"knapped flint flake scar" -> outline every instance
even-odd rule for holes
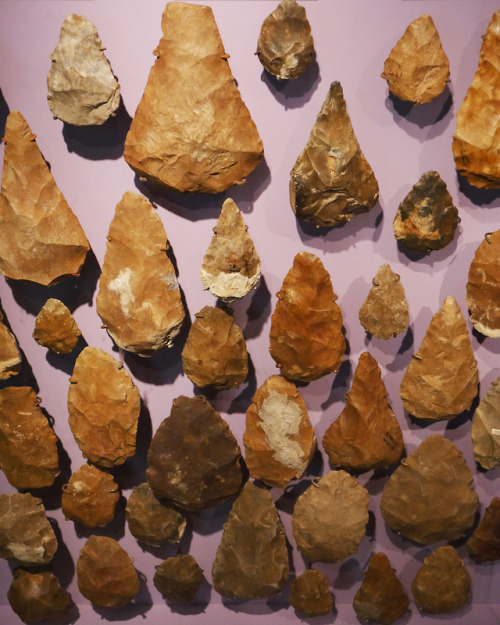
[[[109,334],[119,347],[130,352],[147,357],[164,347],[170,347],[181,328],[185,314],[174,266],[166,254],[168,247],[167,237],[163,224],[150,203],[142,196],[132,192],[126,192],[117,206],[108,232],[106,249],[96,302],[96,310]]]
[[[500,497],[494,497],[487,508],[483,517],[474,531],[467,541],[466,545],[470,556],[477,562],[491,561],[500,559]]]
[[[50,571],[30,571],[22,569],[16,569],[13,574],[13,579],[7,591],[7,598],[12,609],[24,623],[32,623],[40,621],[56,621],[68,613],[73,604],[70,596],[62,586],[55,574]]]
[[[420,347],[414,355],[403,376],[400,391],[404,406],[408,413],[418,418],[436,420],[448,420],[470,408],[472,403],[478,392],[478,371],[465,320],[455,299],[448,295],[443,302],[442,307],[432,318]]]
[[[473,416],[471,428],[471,433],[473,448],[474,459],[484,470],[490,470],[500,466],[500,378],[496,378],[492,383],[486,394],[477,407]]]
[[[153,583],[164,599],[170,602],[177,603],[182,603],[192,601],[196,596],[203,580],[203,572],[192,555],[187,554],[168,558],[161,563],[156,569],[153,579]]]
[[[365,535],[368,518],[369,493],[358,481],[343,470],[330,471],[317,481],[312,482],[303,494],[298,497],[293,510],[292,519],[292,533],[299,551],[310,561],[331,562],[342,562],[350,555],[356,552]]]
[[[342,331],[342,311],[336,303],[337,298],[329,275],[319,258],[309,252],[300,252],[295,256],[292,268],[287,274],[277,295],[278,299],[271,321],[270,338],[270,354],[280,369],[282,375],[292,380],[312,381],[339,369],[345,350],[345,340]]]
[[[377,201],[379,193],[378,183],[370,166],[362,153],[349,118],[340,82],[333,82],[312,130],[305,148],[298,158],[291,171],[290,188],[290,198],[292,209],[298,219],[320,226],[339,226],[349,221],[357,215],[369,211]]]
[[[466,291],[466,302],[469,309],[471,322],[477,331],[487,336],[495,338],[500,337],[500,230],[486,234],[476,251],[469,269]]]
[[[60,472],[57,445],[57,438],[46,417],[39,406],[40,401],[31,387],[16,387],[10,386],[0,390],[0,466],[11,485],[20,489],[33,489],[51,486]]]
[[[444,182],[436,171],[425,172],[400,204],[393,223],[394,235],[408,250],[427,254],[434,250],[442,249],[453,240],[457,226],[460,221],[457,208],[453,205],[453,200]]]
[[[334,605],[334,599],[329,587],[329,582],[327,577],[320,570],[314,569],[307,569],[290,583],[290,602],[297,613],[310,617],[329,614],[332,612]]]
[[[416,542],[428,545],[441,540],[453,541],[463,536],[466,530],[472,526],[478,506],[478,496],[474,490],[472,473],[467,466],[461,453],[453,443],[439,434],[433,434],[425,439],[414,452],[402,460],[401,464],[389,478],[383,490],[381,501],[381,512],[386,523],[393,531]]]
[[[133,565],[133,560],[117,541],[109,537],[92,535],[87,541],[81,550],[76,565],[76,570],[78,587],[82,595],[92,603],[94,607],[105,608],[118,608],[126,605],[132,601],[139,591],[140,583],[137,572]]]
[[[45,303],[36,318],[34,331],[32,335],[36,342],[57,354],[66,354],[71,352],[76,346],[81,335],[79,328],[69,309],[60,300],[53,298],[49,298]]]
[[[453,140],[453,152],[457,171],[472,185],[479,188],[492,189],[500,189],[500,100],[497,95],[500,88],[500,10],[496,10],[492,17],[484,37],[480,53],[478,68],[464,100],[457,113],[457,125]]]
[[[384,64],[383,78],[387,80],[390,92],[399,99],[417,104],[429,103],[445,90],[450,74],[449,61],[443,49],[439,35],[432,18],[428,15],[424,14],[410,23],[405,32],[390,53]]]
[[[367,351],[360,355],[358,366],[355,371],[351,389],[346,396],[346,404],[338,419],[329,426],[323,438],[323,446],[332,464],[353,471],[362,471],[389,466],[398,462],[403,452],[404,442],[400,426],[388,402],[386,389],[381,376],[381,372],[377,362]]]
[[[36,137],[19,111],[12,111],[7,118],[5,129],[5,143],[4,162],[0,193],[0,273],[9,278],[34,282],[46,286],[51,286],[62,279],[79,273],[90,246],[78,220],[72,211],[58,187],[35,141]]]
[[[463,562],[454,548],[448,544],[438,548],[427,557],[412,582],[412,591],[416,605],[423,611],[436,614],[448,614],[461,609],[471,599],[471,578]]]
[[[230,302],[243,297],[257,286],[261,275],[260,270],[261,264],[253,242],[249,234],[242,215],[236,204],[231,198],[227,198],[224,202],[216,225],[213,230],[214,234],[210,244],[205,254],[200,274],[203,288],[223,301]]]
[[[95,26],[83,16],[73,14],[66,17],[62,25],[58,44],[50,56],[52,63],[47,79],[48,94],[47,96],[49,107],[54,117],[66,123],[78,126],[101,125],[110,117],[114,115],[120,103],[120,87],[104,54],[102,44]]]
[[[400,581],[396,576],[396,572],[391,566],[388,558],[384,552],[372,553],[368,566],[363,575],[363,580],[355,595],[353,602],[353,608],[359,618],[363,620],[370,621],[384,625],[389,625],[401,618],[407,613],[409,606],[409,600]]]
[[[366,332],[380,339],[390,339],[405,331],[409,323],[409,311],[404,289],[399,276],[391,268],[389,264],[384,264],[379,267],[376,275],[372,281],[372,286],[366,299],[360,308],[358,316],[360,321]]]
[[[15,493],[5,494],[1,493],[0,498],[0,558],[18,560],[22,565],[39,565],[49,563],[53,558],[58,546],[58,542],[53,529],[47,518],[45,509],[41,499],[28,493]]]
[[[293,479],[298,479],[303,476],[316,449],[316,437],[303,399],[293,383],[278,375],[273,375],[268,378],[257,390],[246,413],[246,427],[243,437],[246,464],[253,478],[258,479],[271,486],[283,488]]]
[[[241,488],[243,478],[240,449],[228,425],[203,396],[191,397],[180,396],[173,401],[171,413],[159,426],[153,437],[148,451],[146,477],[149,485],[157,497],[165,498],[184,509],[196,510],[213,506],[233,495]]]
[[[248,357],[245,339],[241,330],[236,324],[232,315],[219,308],[205,306],[196,314],[181,355],[184,373],[198,388],[213,387],[220,390],[238,387],[245,381],[248,373]]]
[[[5,317],[2,311],[0,309],[0,380],[6,380],[9,378],[18,374],[21,368],[22,361],[22,357],[15,337],[4,322]]]
[[[136,437],[140,406],[140,398],[139,393],[128,372],[124,369],[123,364],[99,348],[93,347],[86,347],[77,358],[70,381],[68,395],[69,426],[82,453],[89,461],[102,467],[109,468],[122,464],[130,457],[134,455],[136,450]]]
[[[259,487],[254,482],[248,482],[235,500],[221,538],[212,567],[212,581],[214,589],[224,597],[244,599],[265,599],[280,592],[288,579],[289,571],[289,560],[284,529],[271,495],[267,489]]]
[[[279,79],[294,79],[304,73],[315,57],[314,42],[311,33],[311,27],[307,18],[305,8],[297,3],[296,0],[282,0],[276,9],[266,17],[262,25],[257,45],[257,55],[265,70]]]
[[[225,51],[210,7],[178,2],[168,2],[162,17],[163,36],[155,52],[157,57],[125,141],[124,159],[136,173],[155,183],[183,192],[218,193],[235,184],[242,184],[263,158],[263,146],[255,125],[241,97],[228,64],[229,55]]]

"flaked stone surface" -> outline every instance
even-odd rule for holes
[[[92,535],[81,550],[76,565],[76,571],[78,587],[82,595],[96,607],[103,608],[119,608],[131,602],[137,594],[140,588],[140,581],[132,559],[116,540],[105,536]]]
[[[87,527],[105,526],[114,519],[115,508],[120,496],[118,486],[111,474],[92,465],[84,464],[75,472],[71,475],[68,484],[64,485],[61,502],[62,511],[65,518],[82,524]]]
[[[389,466],[398,462],[403,452],[404,442],[400,426],[388,402],[387,392],[383,382],[380,369],[377,362],[368,352],[363,352],[360,357],[358,365],[355,371],[351,388],[346,397],[346,404],[338,419],[329,426],[323,438],[323,446],[332,464],[349,470],[362,471]]]
[[[487,336],[495,338],[500,337],[500,229],[491,233],[487,233],[477,249],[469,269],[466,291],[466,302],[469,309],[471,322],[477,331]]]
[[[389,339],[405,331],[409,323],[409,311],[404,289],[399,275],[392,270],[389,264],[384,264],[379,267],[376,275],[372,281],[372,286],[366,299],[359,310],[359,319],[366,332],[380,339]]]
[[[400,391],[404,406],[408,413],[418,418],[437,420],[448,420],[470,408],[472,403],[478,392],[478,370],[465,320],[455,299],[448,295],[443,302],[442,307],[432,318],[422,342],[407,368],[402,379]]]
[[[476,562],[480,562],[491,561],[500,559],[500,497],[494,497],[487,508],[483,517],[474,531],[468,540],[466,544],[469,554]]]
[[[448,58],[443,50],[439,34],[430,15],[424,14],[410,23],[404,33],[390,53],[384,64],[384,69],[382,76],[388,83],[391,93],[400,99],[417,104],[428,103],[443,92],[449,79],[450,71]]]
[[[160,501],[154,494],[148,483],[145,482],[133,488],[126,505],[126,519],[130,533],[138,540],[148,545],[156,547],[170,543],[178,543],[183,536],[186,526],[186,518],[180,511],[165,502]]]
[[[3,321],[5,317],[0,310],[0,380],[5,380],[18,374],[21,368],[22,358],[17,342],[16,338]]]
[[[299,551],[310,561],[331,562],[342,562],[350,555],[356,552],[365,535],[368,513],[369,493],[358,481],[343,470],[329,472],[317,481],[313,482],[297,500],[294,507],[292,517],[292,533]]]
[[[270,338],[270,354],[280,369],[282,375],[292,380],[312,381],[339,369],[345,350],[345,340],[342,331],[343,318],[341,310],[337,303],[330,276],[318,257],[308,252],[300,252],[295,256],[293,266],[287,274],[277,295],[278,299],[271,321]]]
[[[45,509],[41,499],[28,493],[13,493],[9,494],[0,494],[0,558],[14,559],[25,565],[37,565],[50,563],[57,549],[58,543],[54,531],[47,518]]]
[[[13,574],[13,580],[7,591],[7,598],[12,609],[24,623],[33,623],[41,621],[55,621],[64,617],[72,607],[73,603],[68,592],[62,587],[58,578],[50,571],[33,572],[21,569],[16,569]]]
[[[36,318],[33,337],[37,343],[47,348],[57,354],[66,354],[71,352],[75,348],[81,334],[78,326],[69,309],[60,300],[53,298],[49,298],[43,306]]]
[[[457,113],[457,123],[453,141],[453,152],[457,171],[472,185],[479,188],[494,189],[500,188],[500,144],[499,140],[500,114],[500,99],[498,95],[500,85],[500,10],[496,10],[492,17],[481,47],[478,68],[464,100]]]
[[[224,202],[216,225],[213,230],[214,234],[210,244],[205,254],[200,274],[203,288],[223,301],[229,302],[243,297],[258,285],[260,278],[260,271],[261,263],[239,208],[231,198],[227,198]]]
[[[31,281],[42,285],[49,286],[68,276],[78,274],[90,247],[86,237],[77,218],[72,211],[58,187],[35,141],[36,137],[19,111],[12,111],[7,118],[5,129],[5,151],[0,193],[0,272],[8,278]]]
[[[219,308],[205,306],[196,314],[181,355],[184,373],[195,385],[201,388],[210,386],[219,389],[226,389],[238,387],[245,381],[248,373],[248,357],[245,339],[241,330],[236,324],[232,315]]]
[[[445,183],[437,171],[429,171],[423,174],[400,204],[393,223],[395,238],[402,243],[405,248],[412,251],[426,253],[443,248],[453,240],[457,226],[460,221],[458,210],[455,206]]]
[[[405,615],[409,607],[409,600],[400,581],[396,576],[396,572],[391,566],[388,558],[383,552],[372,554],[367,568],[363,575],[363,581],[354,598],[353,607],[358,617],[363,620],[376,622],[385,625],[390,625]]]
[[[180,396],[174,399],[170,415],[162,421],[152,439],[147,458],[148,464],[146,475],[148,483],[156,496],[165,498],[185,509],[195,510],[216,505],[240,490],[243,479],[240,450],[237,442],[228,425],[203,396],[191,397]]]
[[[193,556],[191,555],[177,555],[179,556],[167,558],[156,569],[153,579],[153,583],[164,599],[170,602],[179,603],[192,601],[196,597],[203,578],[203,572]]]
[[[39,406],[40,401],[31,387],[7,387],[0,390],[0,466],[11,485],[20,489],[31,489],[51,486],[59,473],[59,459],[57,447],[57,438],[46,417]]]
[[[278,375],[272,375],[257,390],[246,413],[246,427],[243,437],[246,464],[251,476],[271,486],[283,488],[292,480],[303,476],[316,449],[316,436],[312,427],[304,400],[293,383]]]
[[[383,490],[381,501],[381,511],[386,524],[394,531],[414,541],[427,545],[442,540],[452,541],[461,538],[467,529],[472,526],[478,506],[478,496],[474,490],[473,477],[463,458],[462,452],[457,449],[453,443],[438,433],[425,438],[416,450],[402,460],[401,464],[389,478]]]
[[[297,3],[296,0],[282,0],[273,12],[267,16],[262,25],[257,44],[257,55],[264,69],[279,79],[294,79],[304,73],[315,57],[314,42],[311,32],[311,27],[308,21],[305,8]]]
[[[120,87],[103,52],[104,48],[95,26],[83,16],[73,14],[66,17],[62,25],[58,44],[50,56],[52,62],[47,81],[49,107],[54,117],[75,126],[102,125],[110,116],[114,115],[120,103]]]
[[[213,562],[212,573],[213,588],[224,597],[246,599],[265,599],[280,592],[288,579],[289,571],[289,560],[284,529],[269,490],[257,486],[252,482],[248,482],[234,502]]]
[[[417,573],[412,583],[412,590],[415,602],[419,609],[425,612],[440,614],[455,612],[464,606],[471,599],[471,581],[470,576],[463,562],[453,547],[446,545],[438,548],[424,559],[424,563]]]
[[[290,588],[290,602],[297,613],[310,617],[329,614],[332,612],[334,605],[334,598],[330,591],[328,578],[319,570],[307,569],[295,579],[291,581]]]
[[[480,464],[483,469],[490,470],[500,466],[500,378],[496,378],[492,383],[485,396],[481,401],[475,411],[472,419],[471,432],[473,447],[474,458],[476,462]]]
[[[117,206],[108,232],[106,249],[96,302],[96,310],[109,334],[120,348],[144,356],[149,356],[163,347],[170,347],[181,328],[185,314],[174,266],[166,254],[168,248],[167,237],[163,224],[150,203],[142,196],[132,192],[126,192]]]
[[[369,211],[377,202],[379,190],[377,181],[371,168],[361,150],[349,117],[340,82],[333,82],[312,130],[305,148],[298,158],[291,172],[290,189],[290,198],[292,209],[298,219],[320,226],[339,226],[349,221],[357,215]]]
[[[125,141],[124,158],[135,172],[151,181],[182,192],[218,193],[235,184],[242,184],[259,163],[263,155],[263,146],[255,125],[234,81],[212,11],[210,7],[178,2],[168,2],[162,17],[163,36],[155,52],[157,59],[151,70],[148,81]]]
[[[76,441],[83,455],[91,462],[103,467],[112,467],[124,463],[127,459],[135,454],[137,428],[140,409],[140,398],[139,393],[128,372],[124,369],[123,364],[99,348],[93,347],[86,347],[77,358],[70,381],[68,396],[69,424]]]

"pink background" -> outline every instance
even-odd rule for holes
[[[343,314],[348,350],[338,376],[330,375],[300,388],[320,442],[327,426],[339,415],[361,352],[368,350],[377,359],[409,453],[431,433],[442,433],[462,449],[480,499],[480,515],[498,491],[499,470],[480,472],[473,461],[469,427],[472,411],[451,421],[424,425],[414,422],[404,411],[398,391],[402,376],[431,319],[447,295],[455,296],[466,318],[465,289],[470,262],[485,233],[499,228],[500,194],[459,188],[451,148],[456,114],[477,67],[481,38],[498,3],[491,0],[375,0],[303,0],[315,40],[317,63],[295,82],[278,83],[265,73],[254,53],[262,21],[278,3],[265,0],[205,0],[213,9],[235,79],[262,137],[266,157],[244,185],[215,196],[182,196],[151,189],[139,182],[121,156],[125,134],[143,91],[161,32],[160,25],[164,2],[5,0],[0,3],[0,114],[17,109],[26,117],[56,180],[88,236],[95,258],[88,261],[79,280],[71,279],[52,289],[0,280],[0,300],[26,358],[21,382],[34,386],[68,457],[63,461],[65,479],[84,462],[67,424],[66,396],[75,355],[53,356],[31,338],[35,316],[48,296],[60,297],[70,307],[88,345],[98,346],[123,361],[139,389],[143,402],[137,456],[115,472],[124,497],[144,479],[145,457],[152,433],[169,413],[173,398],[195,392],[179,364],[185,333],[170,350],[145,360],[117,351],[95,312],[99,270],[104,257],[106,236],[115,206],[125,191],[140,191],[157,205],[177,263],[179,280],[191,319],[203,305],[215,305],[215,298],[202,289],[199,270],[224,198],[232,197],[241,209],[262,261],[262,279],[257,290],[232,305],[236,321],[244,331],[253,368],[247,381],[238,389],[207,394],[241,443],[246,410],[254,392],[276,369],[268,351],[270,318],[283,279],[299,250],[317,254],[331,275]],[[211,566],[230,503],[190,515],[189,530],[179,550],[194,555],[206,573],[199,604],[173,608],[164,602],[152,583],[155,566],[178,550],[176,546],[144,551],[124,524],[124,498],[113,524],[95,532],[117,538],[133,558],[143,581],[135,606],[100,614],[77,591],[75,559],[89,534],[63,518],[54,488],[45,498],[48,515],[59,530],[60,546],[53,565],[78,607],[79,622],[91,625],[105,618],[122,622],[211,623],[218,619],[233,623],[300,621],[288,604],[288,588],[268,601],[226,602],[210,586]],[[371,211],[342,228],[317,230],[294,219],[288,200],[289,172],[307,140],[331,81],[340,80],[355,133],[380,185],[380,201]],[[121,84],[124,111],[105,127],[86,130],[67,127],[52,117],[46,102],[46,77],[63,18],[71,12],[82,14],[96,25],[115,75]],[[433,18],[450,61],[451,81],[446,92],[429,105],[413,108],[389,98],[387,84],[380,76],[385,58],[410,22],[427,11]],[[371,522],[357,554],[338,565],[315,565],[328,575],[336,603],[335,623],[357,623],[351,604],[372,551],[387,553],[410,597],[411,582],[426,555],[438,545],[425,548],[400,538],[386,528],[379,511],[379,498],[386,480],[367,472],[358,478],[370,493]],[[391,225],[398,206],[423,172],[436,169],[447,184],[462,219],[452,244],[421,259],[399,249]],[[386,261],[400,274],[410,307],[411,329],[389,342],[367,337],[357,318],[378,266]],[[473,565],[462,541],[456,544],[473,580],[473,600],[460,613],[444,617],[421,616],[414,604],[402,624],[454,622],[497,624],[500,564]],[[470,333],[479,366],[481,400],[499,372],[500,341]],[[0,560],[0,623],[20,623],[7,604],[6,592],[11,580],[10,564]],[[272,489],[291,545],[292,493]],[[307,477],[324,474],[329,468],[321,447]],[[293,547],[292,574],[299,575],[307,564]],[[0,476],[2,492],[15,490]],[[332,615],[313,619],[317,623],[332,622]]]

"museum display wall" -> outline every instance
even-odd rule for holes
[[[104,1],[3,0],[0,5],[0,130],[3,134],[9,111],[22,112],[57,184],[80,223],[91,247],[80,273],[49,286],[0,277],[0,302],[10,329],[17,339],[23,359],[19,374],[1,382],[1,387],[31,386],[58,439],[60,473],[52,486],[30,491],[42,499],[59,544],[50,566],[75,603],[65,621],[91,625],[108,620],[118,622],[210,623],[220,618],[232,623],[310,621],[289,606],[290,582],[268,599],[227,599],[212,587],[212,566],[234,497],[210,507],[186,511],[187,528],[180,542],[152,548],[134,538],[125,519],[125,504],[133,488],[146,480],[147,454],[153,436],[179,396],[204,396],[230,427],[244,455],[245,415],[258,388],[280,371],[270,353],[271,320],[284,279],[301,251],[316,255],[329,273],[341,312],[345,349],[338,371],[296,383],[316,435],[317,449],[303,477],[269,489],[286,532],[291,580],[312,567],[327,576],[335,605],[332,613],[314,618],[314,623],[357,623],[352,603],[373,552],[386,553],[410,600],[409,612],[396,622],[433,624],[452,619],[489,625],[500,619],[497,594],[500,566],[497,561],[475,562],[464,544],[498,492],[499,468],[483,469],[474,459],[470,429],[474,411],[500,373],[500,340],[475,330],[469,318],[466,289],[470,265],[481,242],[500,227],[500,190],[476,188],[457,175],[452,148],[457,112],[476,73],[483,36],[498,4],[489,0],[377,0],[303,0],[314,41],[315,59],[297,79],[281,81],[265,71],[256,53],[261,25],[278,3],[266,0],[208,0],[191,3],[212,9],[236,85],[262,140],[265,155],[242,183],[217,193],[179,193],[162,187],[135,173],[123,158],[125,138],[145,88],[162,33],[161,21],[166,2]],[[308,485],[333,469],[322,443],[325,432],[343,411],[361,355],[366,351],[376,360],[408,455],[433,434],[441,434],[462,452],[479,502],[474,523],[461,537],[424,544],[404,537],[388,527],[381,512],[382,493],[395,467],[351,472],[369,495],[367,528],[356,551],[337,563],[312,562],[297,549],[291,521],[295,503]],[[117,347],[96,310],[100,276],[116,206],[127,192],[139,193],[152,203],[166,232],[186,317],[172,343],[147,358]],[[138,389],[140,406],[136,453],[110,470],[121,494],[111,523],[90,529],[65,518],[61,508],[62,487],[85,461],[68,421],[68,390],[77,357],[86,346],[99,348],[121,363]],[[290,172],[305,147],[332,83],[339,82],[356,139],[378,183],[379,197],[373,207],[341,226],[318,226],[295,217],[289,198]],[[454,297],[463,316],[476,364],[480,389],[471,406],[447,421],[414,417],[405,410],[400,392],[401,381],[433,318],[449,295]],[[117,114],[101,125],[77,127],[54,118],[47,102],[47,75],[63,21],[72,12],[94,23],[122,95]],[[248,352],[248,375],[237,388],[198,388],[184,373],[181,355],[196,314],[207,305],[230,312],[243,334]],[[445,90],[429,103],[414,105],[392,95],[382,75],[386,58],[411,22],[426,13],[432,17],[451,68]],[[199,274],[223,204],[229,197],[237,204],[261,262],[261,277],[256,287],[240,299],[223,303],[204,288]],[[461,219],[449,244],[425,254],[409,250],[395,238],[393,224],[398,208],[423,173],[436,170],[446,186]],[[80,551],[91,535],[114,537],[133,559],[141,585],[133,603],[114,609],[93,607],[77,587],[76,566]],[[420,611],[412,598],[412,581],[428,555],[441,545],[453,545],[471,576],[471,599],[455,614],[439,616]],[[382,339],[366,333],[357,316],[379,267],[386,263],[400,276],[409,308],[409,326],[395,337]],[[152,582],[156,569],[166,557],[191,553],[205,574],[195,600],[183,604],[166,602]],[[49,298],[58,298],[70,309],[82,336],[69,354],[55,354],[34,340],[35,317]],[[0,559],[0,623],[20,624],[6,599],[15,564]],[[193,72],[189,77],[193,93],[206,88],[208,79]],[[17,492],[0,471],[1,494]],[[307,269],[303,281],[313,280],[313,270]]]

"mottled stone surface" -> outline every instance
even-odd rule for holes
[[[287,581],[289,570],[288,554],[284,529],[269,491],[249,482],[244,487],[234,502],[213,562],[212,573],[213,588],[224,597],[246,599],[262,599],[270,597],[280,592]]]
[[[437,420],[449,420],[470,407],[478,391],[478,371],[466,323],[459,306],[453,296],[447,296],[443,302],[441,309],[433,316],[420,346],[414,355],[403,376],[400,391],[405,409],[412,415],[419,418]]]
[[[425,559],[424,563],[417,573],[412,583],[412,590],[415,602],[421,611],[438,614],[445,614],[457,611],[467,603],[471,597],[471,580],[468,572],[454,547],[447,545],[438,548]]]
[[[494,497],[487,508],[483,517],[478,525],[466,543],[469,554],[476,562],[482,562],[496,560],[500,559],[500,497]]]
[[[36,318],[33,337],[37,343],[49,349],[57,354],[64,354],[69,353],[75,348],[81,334],[77,324],[68,308],[59,300],[53,298],[49,298],[43,306]]]
[[[405,615],[409,607],[409,600],[386,555],[381,552],[372,554],[367,568],[364,573],[362,583],[355,595],[353,603],[354,610],[359,618],[366,621],[371,621],[385,625],[390,625]]]
[[[311,27],[307,18],[305,8],[297,3],[296,0],[282,0],[273,12],[267,16],[262,25],[257,44],[257,55],[264,68],[279,79],[294,79],[304,73],[315,57],[314,42],[311,32]]]
[[[329,426],[323,438],[323,446],[332,464],[349,470],[360,471],[389,466],[399,461],[403,452],[404,442],[400,426],[388,402],[387,393],[378,363],[368,352],[363,352],[353,376],[352,386],[346,397],[346,404],[338,419]]]
[[[133,565],[132,559],[116,540],[105,536],[92,535],[81,550],[76,565],[76,571],[78,587],[82,595],[96,607],[103,608],[118,608],[124,606],[133,600],[139,591],[140,585],[139,577]]]
[[[460,538],[473,523],[478,505],[478,496],[474,490],[472,473],[465,463],[462,454],[453,443],[439,434],[433,434],[423,440],[419,447],[403,460],[400,465],[387,481],[382,494],[381,503],[381,510],[384,520],[391,529],[401,535],[422,544],[429,544],[442,540],[452,541]]]
[[[181,328],[185,314],[174,266],[166,254],[168,248],[167,237],[163,224],[150,203],[142,196],[132,192],[126,192],[117,206],[108,232],[106,249],[96,302],[96,310],[109,334],[120,348],[144,356],[149,356],[162,347],[170,347]]]
[[[25,565],[37,565],[50,563],[57,549],[58,543],[54,531],[47,518],[45,509],[41,499],[33,496],[28,493],[13,493],[9,494],[0,494],[0,558],[14,559]]]
[[[214,234],[210,244],[205,254],[200,274],[204,289],[224,301],[228,302],[241,298],[255,288],[260,279],[260,270],[261,264],[253,242],[249,234],[242,215],[236,204],[231,198],[227,198],[224,202],[216,225],[213,230]]]
[[[470,312],[470,320],[477,331],[487,336],[495,338],[500,337],[500,229],[491,233],[487,233],[477,249],[469,269],[466,291],[466,302]]]
[[[0,273],[10,278],[29,281],[49,286],[68,276],[78,273],[90,248],[89,244],[77,218],[72,211],[58,187],[35,141],[35,137],[20,111],[12,111],[7,118],[5,129],[5,151],[0,193]]]
[[[172,506],[159,500],[154,494],[147,481],[133,488],[126,505],[126,518],[129,530],[136,539],[144,543],[155,547],[171,543],[176,543],[180,541],[186,528],[186,519],[182,513]]]
[[[237,88],[228,63],[229,56],[225,51],[210,7],[178,2],[168,2],[162,17],[163,36],[155,52],[157,57],[125,141],[124,156],[127,163],[140,175],[151,181],[182,192],[200,192],[215,193],[223,191],[234,184],[242,184],[259,163],[263,155],[263,146],[255,126]]]
[[[205,306],[196,314],[181,355],[184,373],[197,386],[201,388],[209,386],[219,389],[225,389],[237,387],[244,382],[248,373],[248,357],[245,339],[241,330],[236,324],[232,315],[219,308]]]
[[[295,256],[293,265],[284,280],[278,295],[278,300],[271,320],[269,352],[284,376],[292,380],[312,381],[339,369],[345,350],[345,340],[342,331],[343,318],[341,310],[337,303],[330,276],[318,257],[308,252],[300,252]]]
[[[103,52],[103,47],[95,26],[83,16],[73,14],[66,17],[62,25],[58,44],[50,56],[52,63],[47,79],[48,103],[53,116],[69,124],[80,126],[101,125],[116,111],[120,103],[120,87]]]
[[[293,383],[278,375],[268,377],[262,386],[258,388],[246,413],[246,427],[243,438],[245,449],[245,461],[252,477],[260,479],[268,485],[283,488],[293,479],[297,479],[303,476],[316,449],[316,436],[312,427],[304,400]]]
[[[457,226],[460,221],[458,214],[458,209],[454,206],[453,201],[445,183],[436,171],[425,172],[400,204],[393,223],[395,238],[403,244],[408,250],[425,253],[445,247],[453,240]]]
[[[372,169],[361,151],[348,114],[340,82],[333,82],[330,88],[304,150],[298,158],[291,172],[290,189],[291,206],[297,218],[321,226],[339,226],[349,221],[358,214],[366,212],[374,206],[378,198],[379,188]]]
[[[163,598],[170,602],[179,603],[192,601],[196,597],[203,578],[203,572],[192,555],[179,555],[179,556],[167,558],[156,569],[153,580],[154,585],[161,594]]]
[[[174,399],[170,416],[163,420],[152,439],[148,454],[147,481],[156,496],[166,498],[183,508],[194,510],[216,505],[237,492],[240,488],[243,480],[240,450],[237,442],[226,423],[203,396],[189,398],[181,396]]]
[[[391,93],[400,99],[417,104],[428,103],[443,92],[449,79],[450,71],[448,58],[443,50],[439,34],[430,15],[424,14],[410,23],[404,33],[390,53],[384,64],[384,69],[382,76],[388,83]]]
[[[342,562],[351,554],[355,553],[364,537],[368,520],[368,511],[369,495],[366,489],[354,478],[343,470],[329,472],[317,481],[313,482],[297,500],[293,509],[292,522],[292,532],[298,549],[309,561],[332,562]]]
[[[0,390],[0,466],[12,486],[22,489],[30,489],[51,486],[59,473],[59,459],[57,447],[57,438],[46,417],[39,406],[40,401],[31,387],[7,387]]]
[[[65,518],[82,524],[87,527],[105,526],[113,519],[116,505],[120,497],[118,486],[111,474],[92,465],[85,464],[72,474],[68,483],[63,488],[61,503],[62,510]]]
[[[140,410],[140,398],[139,393],[128,372],[123,368],[123,364],[99,348],[93,347],[86,347],[77,358],[69,386],[68,397],[69,423],[75,439],[83,454],[89,461],[104,467],[111,467],[122,464],[131,456],[135,455],[137,426]]]
[[[399,275],[393,272],[389,264],[384,264],[379,267],[376,275],[372,281],[372,286],[366,299],[359,310],[359,319],[366,332],[380,339],[389,339],[405,331],[409,323],[409,311],[404,289]]]
[[[496,378],[492,383],[486,394],[479,404],[474,413],[471,428],[471,434],[473,446],[474,459],[478,463],[486,470],[490,470],[500,466],[500,378]]]
[[[291,582],[290,587],[290,603],[298,613],[310,617],[330,614],[334,606],[334,599],[329,587],[329,582],[326,576],[319,570],[308,569]]]
[[[71,609],[72,601],[69,595],[61,585],[59,579],[50,571],[33,572],[17,568],[14,572],[12,582],[7,592],[7,598],[12,609],[24,623],[32,623],[40,621],[58,621]]]
[[[500,188],[500,100],[498,96],[500,85],[500,10],[496,10],[492,17],[482,44],[477,71],[457,114],[457,125],[453,140],[453,152],[457,171],[472,185],[479,188],[494,189]]]
[[[3,321],[5,317],[0,310],[0,380],[5,380],[12,376],[17,375],[21,369],[22,357],[15,337]]]

